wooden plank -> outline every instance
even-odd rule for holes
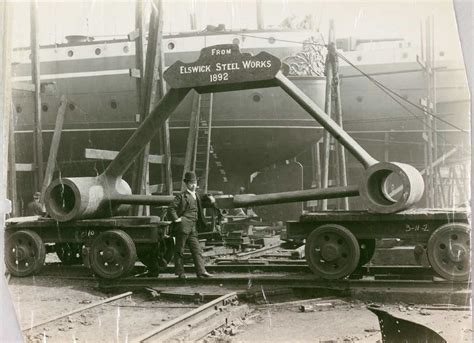
[[[106,150],[98,149],[93,149],[85,148],[85,158],[91,159],[108,160],[113,160],[117,156],[119,152],[115,151]],[[149,155],[148,159],[148,163],[155,164],[164,164],[164,157],[161,155]],[[184,158],[180,157],[172,157],[172,163],[175,165],[184,165]]]
[[[305,258],[305,245],[303,245],[295,249],[291,252],[291,259],[300,260],[304,258]]]
[[[37,0],[31,0],[30,7],[30,23],[31,21],[30,29],[31,51],[32,73],[32,78],[35,89],[34,100],[34,139],[33,143],[34,161],[36,166],[35,181],[35,188],[39,190],[43,182],[43,148],[41,108],[40,81],[40,66],[39,55],[40,51],[38,39],[39,34],[38,13],[38,4]]]
[[[67,101],[67,97],[63,94],[60,99],[60,106],[59,106],[53,135],[51,143],[45,174],[41,191],[41,202],[43,202],[46,189],[51,182],[56,164],[57,157],[64,121],[66,111]]]
[[[279,245],[275,245],[271,246],[271,245],[253,251],[240,253],[236,254],[236,256],[240,258],[243,257],[247,258],[256,257],[257,255],[261,255],[262,253],[266,253],[271,250],[274,250],[279,248]]]
[[[129,71],[129,76],[135,78],[139,79],[143,76],[141,76],[141,71],[139,69],[135,68],[130,68]]]
[[[140,35],[140,31],[137,27],[135,30],[131,32],[127,35],[127,39],[130,41],[135,41],[138,37],[142,36]],[[138,2],[137,3],[138,5]]]
[[[15,166],[16,171],[19,172],[30,172],[35,170],[34,164],[26,163],[16,163]]]
[[[18,82],[20,83],[15,83],[12,85],[12,89],[18,91],[24,91],[31,92],[35,92],[35,86],[32,84],[28,83],[24,83]]]

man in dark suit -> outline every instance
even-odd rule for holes
[[[43,210],[43,206],[40,201],[41,196],[41,192],[35,192],[33,195],[33,201],[32,201],[27,205],[26,214],[28,216],[33,216],[37,215],[41,216],[45,214],[45,211]]]
[[[191,252],[194,262],[198,278],[207,278],[213,276],[206,271],[201,249],[198,238],[197,231],[197,227],[204,227],[205,225],[200,196],[196,193],[197,185],[197,179],[195,173],[191,171],[185,173],[184,182],[186,185],[186,190],[178,194],[167,210],[169,217],[173,222],[173,233],[176,239],[174,260],[175,264],[175,272],[178,277],[184,279],[186,278],[183,265],[183,257],[185,245],[187,244]]]

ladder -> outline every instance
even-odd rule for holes
[[[208,189],[209,167],[210,156],[213,152],[211,141],[213,96],[213,93],[199,95],[199,107],[197,125],[194,148],[193,168],[199,178],[199,187],[206,193]]]

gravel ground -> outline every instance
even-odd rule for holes
[[[308,312],[301,312],[298,305],[272,306],[250,305],[253,311],[240,325],[229,330],[220,330],[203,340],[207,342],[345,342],[349,341],[368,342],[377,342],[381,337],[377,317],[366,309],[365,303],[357,302],[339,302],[333,307],[314,308]],[[133,295],[107,305],[69,316],[60,320],[23,332],[27,342],[125,342],[164,323],[197,306],[188,302],[167,302],[147,299],[142,295]],[[26,278],[11,278],[9,287],[21,327],[26,328],[50,318],[104,299],[112,295],[101,293],[94,288],[95,282],[88,281],[57,279],[39,276]],[[472,342],[472,318],[469,311],[424,310],[419,306],[407,306],[396,304],[381,306],[393,315],[423,324],[435,330],[450,342]],[[212,287],[187,288],[178,290],[184,293],[200,292],[213,294],[230,292],[229,290]]]

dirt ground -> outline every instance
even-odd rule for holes
[[[369,311],[364,303],[351,301],[336,301],[333,306],[314,307],[308,312],[301,312],[297,303],[283,306],[249,304],[250,312],[245,319],[230,331],[219,331],[201,341],[206,342],[374,342],[381,341],[381,335],[377,317]],[[25,340],[29,342],[125,342],[199,306],[188,301],[178,301],[174,302],[150,299],[143,294],[134,294],[118,301],[60,319],[24,332]],[[59,279],[38,276],[26,278],[12,278],[8,284],[21,327],[26,328],[51,318],[115,295],[102,293],[97,290],[94,282],[88,281]],[[470,311],[447,310],[427,310],[420,307],[400,304],[385,305],[381,307],[397,317],[414,321],[432,328],[450,342],[472,342],[472,319]],[[206,286],[208,287],[184,287],[173,291],[187,294],[198,291],[205,294],[225,294],[232,290]]]

